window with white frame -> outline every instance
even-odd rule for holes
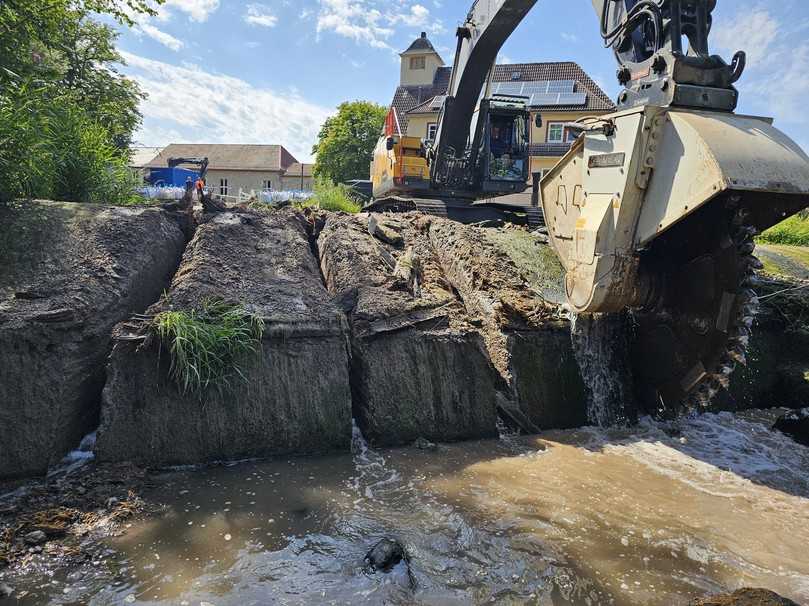
[[[561,122],[549,122],[547,128],[547,137],[546,139],[548,143],[556,143],[573,142],[576,138],[575,134],[568,129],[565,128],[565,123]]]
[[[220,188],[219,186],[220,191],[220,195],[225,196],[229,195],[228,194],[228,179],[224,178],[220,179]]]
[[[266,190],[271,190],[272,188],[272,181],[269,179],[265,179],[263,182],[263,189]]]
[[[560,122],[549,122],[547,128],[547,142],[552,143],[560,143],[564,142],[564,123]]]
[[[438,125],[437,123],[428,123],[427,128],[427,140],[434,141],[437,133],[437,129]]]
[[[410,70],[422,70],[426,69],[426,57],[422,56],[417,57],[410,57]]]

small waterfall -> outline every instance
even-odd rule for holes
[[[636,409],[632,378],[628,337],[630,328],[628,317],[623,314],[607,314],[579,315],[573,314],[571,321],[571,333],[574,352],[588,393],[587,411],[589,423],[602,427],[617,425],[625,425],[636,420]]]
[[[48,477],[50,478],[61,475],[68,475],[91,461],[95,459],[94,449],[96,444],[97,432],[92,432],[84,437],[77,448],[66,455],[59,464],[48,472]]]
[[[351,483],[353,488],[367,499],[376,500],[380,494],[401,489],[401,477],[398,471],[389,467],[384,456],[370,448],[355,420],[352,419],[352,437],[351,448],[357,473],[352,479]]]

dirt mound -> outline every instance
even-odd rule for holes
[[[149,465],[179,464],[287,453],[302,454],[349,448],[351,433],[351,397],[349,385],[348,328],[344,315],[325,290],[302,213],[288,209],[270,214],[245,212],[220,214],[198,228],[166,298],[149,309],[150,318],[165,311],[192,311],[209,299],[237,305],[265,323],[260,351],[244,361],[243,380],[236,380],[228,390],[185,393],[170,376],[170,353],[158,339],[141,340],[150,332],[150,321],[121,324],[116,330],[106,386],[97,449],[101,461],[135,461]]]
[[[0,267],[0,425],[3,429],[0,453],[0,478],[44,473],[50,464],[57,462],[97,424],[101,390],[105,381],[104,362],[109,351],[111,330],[116,323],[154,302],[168,283],[179,262],[186,241],[182,231],[170,215],[158,209],[122,208],[56,202],[36,201],[9,207],[0,206],[0,248],[4,257]]]
[[[419,438],[447,441],[496,435],[496,404],[499,380],[489,361],[480,336],[469,321],[466,311],[444,274],[424,229],[423,218],[417,215],[390,216],[374,215],[329,215],[318,238],[322,270],[329,290],[340,301],[352,327],[352,383],[355,415],[366,437],[375,444],[394,445],[411,442]]]

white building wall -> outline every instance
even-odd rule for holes
[[[224,170],[209,170],[206,177],[206,181],[208,186],[214,194],[220,194],[220,184],[223,179],[227,179],[227,195],[232,196],[238,196],[240,189],[245,192],[256,191],[261,191],[265,186],[265,182],[269,179],[272,188],[279,189],[283,187],[282,180],[283,173],[276,171],[246,171]]]

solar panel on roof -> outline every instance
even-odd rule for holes
[[[545,93],[533,94],[530,99],[529,106],[533,107],[546,106],[563,106],[568,105],[577,106],[586,104],[587,97],[586,93],[557,93]]]
[[[561,80],[557,81],[550,81],[547,92],[551,93],[555,92],[562,93],[573,93],[575,89],[575,81],[571,80]]]
[[[517,95],[521,94],[523,83],[515,82],[503,82],[495,84],[493,92],[494,94],[513,95]]]
[[[541,106],[558,105],[559,93],[538,93],[531,96],[529,103],[530,106]]]
[[[586,104],[587,97],[586,93],[565,93],[560,95],[559,103],[562,105],[582,105]]]

